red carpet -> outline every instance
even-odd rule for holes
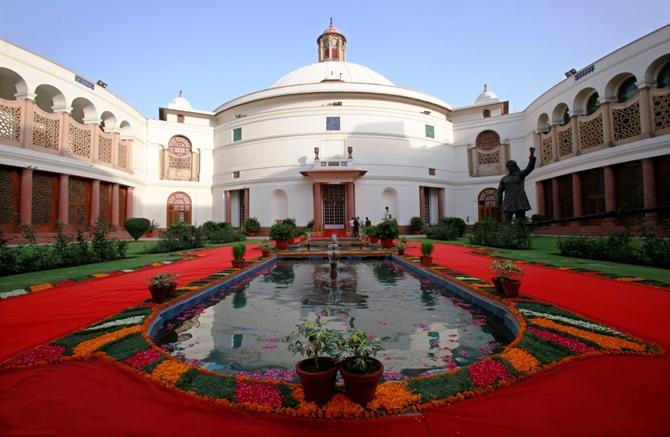
[[[137,305],[150,297],[145,282],[148,276],[161,272],[172,272],[178,275],[178,285],[183,285],[231,266],[231,246],[200,251],[202,257],[165,266],[121,275],[87,281],[23,296],[0,302],[0,332],[6,333],[0,343],[0,361],[15,353],[39,344],[45,343],[114,314],[130,306]],[[245,258],[250,259],[261,255],[258,249],[250,247]]]
[[[397,417],[356,422],[348,421],[327,422],[254,414],[218,407],[159,386],[106,362],[67,363],[62,365],[0,372],[0,427],[5,435],[56,433],[62,435],[112,434],[161,435],[185,431],[193,435],[224,431],[226,435],[339,435],[489,435],[668,435],[667,413],[670,403],[670,358],[665,355],[660,358],[629,356],[608,356],[571,363],[494,393],[424,413],[423,417]],[[526,274],[522,288],[523,293],[557,304],[657,343],[667,349],[670,345],[670,292],[537,266],[524,266]],[[4,355],[47,341],[146,298],[142,272],[122,277],[97,280],[81,291],[54,290],[0,303],[0,329],[21,336],[20,343],[4,334],[0,350]],[[489,279],[491,258],[469,254],[469,249],[448,245],[436,245],[434,260],[466,274]],[[185,283],[217,270],[229,257],[229,249],[209,251],[210,256],[178,265]],[[24,335],[13,325],[27,319],[40,321]],[[63,305],[64,301],[73,301],[74,308]],[[63,313],[55,323],[48,318]]]

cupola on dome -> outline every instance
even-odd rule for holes
[[[493,92],[487,89],[487,85],[484,83],[484,88],[481,94],[477,98],[474,103],[474,105],[479,105],[499,102],[498,96]]]
[[[182,91],[180,90],[178,95],[168,104],[168,109],[170,109],[192,111],[193,109],[190,103],[183,95]]]

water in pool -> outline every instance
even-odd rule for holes
[[[384,364],[387,378],[397,378],[468,365],[500,350],[511,339],[498,320],[450,293],[443,287],[417,275],[390,261],[372,260],[368,261],[339,261],[337,279],[330,278],[330,267],[327,262],[281,261],[252,279],[223,288],[215,296],[168,321],[156,339],[167,351],[184,360],[198,363],[211,370],[223,373],[238,372],[260,375],[292,370],[299,359],[288,352],[284,339],[300,320],[314,320],[317,314],[332,328],[360,328],[370,335],[391,337],[385,344],[385,350],[378,357]]]

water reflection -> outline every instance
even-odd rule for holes
[[[502,328],[486,316],[433,282],[404,270],[402,266],[386,261],[339,261],[337,278],[331,278],[328,262],[303,262],[287,261],[279,263],[261,275],[246,282],[221,291],[219,295],[179,315],[169,322],[161,342],[167,350],[184,359],[201,361],[205,367],[222,372],[239,370],[254,371],[271,368],[292,369],[297,359],[288,352],[283,338],[302,320],[313,320],[317,314],[334,329],[361,328],[370,335],[391,337],[381,357],[388,372],[409,375],[466,365],[500,349],[508,341]]]

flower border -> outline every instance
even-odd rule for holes
[[[249,411],[325,419],[364,418],[413,413],[488,393],[577,359],[613,354],[660,355],[665,353],[660,347],[629,336],[617,330],[587,319],[559,307],[524,297],[504,299],[490,282],[462,274],[447,267],[435,266],[423,269],[444,277],[471,291],[503,302],[520,324],[518,336],[501,352],[469,366],[426,376],[413,377],[403,381],[386,381],[378,387],[375,398],[365,406],[351,402],[338,387],[338,393],[322,407],[305,401],[299,384],[278,380],[258,380],[246,375],[222,375],[172,357],[154,344],[148,336],[148,325],[163,309],[191,296],[205,288],[239,274],[241,270],[230,268],[178,288],[175,297],[160,305],[149,301],[45,345],[39,346],[3,362],[0,367],[24,367],[76,360],[100,359],[111,361],[132,372],[149,378],[155,383],[180,391],[186,395],[209,400],[217,404]],[[410,262],[419,263],[418,257],[404,256]],[[258,259],[251,262],[251,266],[260,263]]]

